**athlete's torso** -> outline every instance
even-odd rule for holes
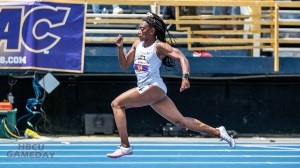
[[[144,46],[144,42],[142,41],[137,45],[135,55],[133,68],[134,68],[137,79],[138,86],[143,85],[149,85],[153,84],[158,85],[160,85],[156,83],[161,83],[162,81],[161,77],[160,76],[160,67],[162,63],[162,62],[158,57],[156,51],[156,47],[157,41],[155,42],[150,46],[145,48]]]

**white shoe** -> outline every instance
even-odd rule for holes
[[[218,129],[220,132],[220,139],[221,141],[224,140],[233,148],[235,148],[235,140],[230,136],[228,134],[224,126],[220,126],[222,127],[215,128]]]
[[[107,154],[108,157],[113,158],[117,158],[121,157],[125,155],[129,155],[133,153],[133,148],[131,147],[127,148],[120,146],[115,152]]]
[[[123,14],[123,9],[119,7],[115,7],[114,9],[113,7],[113,14]]]

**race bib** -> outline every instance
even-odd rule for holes
[[[145,60],[141,59],[137,59],[134,63],[134,69],[136,74],[140,76],[144,76],[143,77],[147,76],[149,69],[149,63]]]

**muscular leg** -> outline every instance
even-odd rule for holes
[[[151,106],[155,111],[168,120],[176,125],[187,128],[194,131],[198,132],[202,132],[209,133],[211,134],[219,137],[220,133],[217,129],[210,126],[198,120],[193,118],[185,117],[179,112],[176,106],[171,99],[167,96],[166,97],[159,101],[152,104]]]
[[[166,96],[163,90],[159,88],[156,86],[150,86],[150,88],[141,94],[138,92],[136,88],[131,89],[123,93],[116,98],[111,104],[114,115],[115,120],[119,133],[119,135],[121,139],[121,146],[125,147],[129,147],[130,145],[128,140],[127,125],[126,118],[125,109],[135,107],[140,107],[155,103],[156,102],[162,99]]]

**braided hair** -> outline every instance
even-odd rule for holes
[[[166,42],[166,36],[165,34],[167,33],[170,40],[169,43],[172,46],[176,45],[175,44],[174,36],[168,31],[167,27],[162,19],[157,15],[151,12],[149,12],[147,13],[148,17],[147,17],[142,20],[147,22],[149,26],[155,28],[156,36],[157,39],[163,42]],[[175,61],[171,58],[166,56],[162,61],[163,62],[161,63],[167,67],[172,67],[176,66]]]

